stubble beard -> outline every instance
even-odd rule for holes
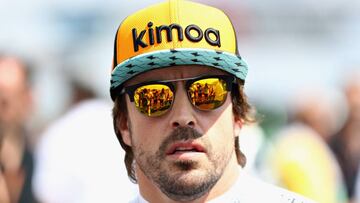
[[[146,177],[154,183],[166,196],[175,201],[191,201],[200,198],[209,192],[221,177],[231,157],[231,152],[213,152],[209,140],[192,128],[188,127],[179,127],[172,132],[162,143],[156,153],[145,152],[142,147],[134,146],[133,150],[137,166],[144,173]],[[182,140],[188,140],[190,139],[196,139],[201,142],[203,146],[207,149],[207,154],[210,164],[205,165],[207,168],[195,161],[178,161],[170,163],[165,161],[166,155],[165,151],[169,144]]]

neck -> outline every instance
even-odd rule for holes
[[[237,180],[239,173],[239,167],[236,157],[234,153],[224,171],[221,177],[211,190],[205,195],[195,200],[188,202],[189,203],[203,203],[220,196],[230,189]],[[139,188],[141,196],[146,200],[151,203],[176,203],[179,201],[175,201],[169,198],[164,194],[161,191],[151,180],[147,178],[143,172],[136,166],[136,171]]]

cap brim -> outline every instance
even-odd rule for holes
[[[115,95],[114,95],[124,82],[137,75],[147,71],[159,68],[181,65],[202,65],[217,68],[225,71],[235,76],[240,79],[245,80],[248,70],[247,64],[242,59],[240,56],[226,52],[204,49],[193,49],[177,48],[179,49],[164,50],[143,54],[137,56],[124,61],[116,66],[112,73],[111,80],[111,96],[113,100],[115,99]]]

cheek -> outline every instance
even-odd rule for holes
[[[136,146],[137,148],[141,147],[141,149],[143,149],[147,151],[153,151],[157,150],[160,144],[163,134],[164,134],[161,125],[160,126],[161,123],[153,119],[150,119],[138,112],[131,112],[129,114],[131,129],[131,138],[132,144]]]
[[[236,130],[236,126],[235,124],[231,105],[230,105],[226,107],[226,108],[216,120],[211,127],[210,127],[208,132],[210,136],[211,141],[214,147],[215,146],[219,146],[221,148],[225,148],[223,147],[230,148],[227,146],[232,146],[234,141],[235,134]]]

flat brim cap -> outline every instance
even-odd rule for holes
[[[233,75],[242,80],[245,80],[248,70],[247,64],[243,60],[238,53],[236,35],[232,24],[226,14],[220,10],[209,6],[184,0],[171,0],[148,7],[129,16],[122,22],[117,31],[115,38],[113,65],[112,69],[110,93],[113,100],[117,97],[125,82],[135,76],[144,72],[155,69],[180,65],[202,65],[217,68],[225,71]]]

